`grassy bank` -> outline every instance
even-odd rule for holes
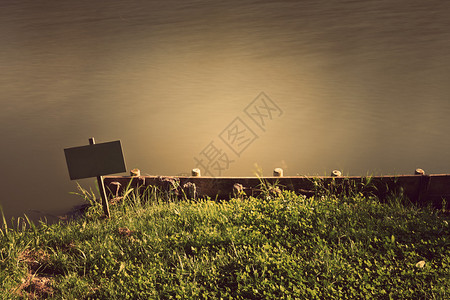
[[[152,193],[146,201],[129,193],[125,200],[111,206],[112,217],[108,220],[102,218],[100,205],[90,207],[84,217],[65,223],[35,226],[25,218],[14,221],[20,230],[2,229],[0,236],[1,245],[0,262],[0,287],[3,299],[36,297],[62,299],[267,299],[361,299],[365,298],[386,299],[445,299],[450,297],[450,216],[435,210],[402,205],[399,199],[383,204],[376,199],[356,194],[346,197],[322,196],[308,199],[288,192],[272,194],[268,192],[258,198],[249,198],[218,202],[208,200],[192,201],[161,201],[159,196]],[[85,193],[87,201],[92,196]]]

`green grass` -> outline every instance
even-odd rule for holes
[[[0,232],[0,289],[3,299],[39,298],[72,299],[371,299],[450,299],[450,215],[428,208],[417,208],[411,205],[403,205],[399,199],[388,203],[381,203],[375,198],[356,194],[338,197],[323,194],[310,199],[284,191],[268,190],[258,198],[247,198],[216,202],[211,200],[187,201],[162,201],[158,193],[149,193],[145,200],[129,192],[125,200],[111,207],[111,219],[103,219],[101,206],[92,201],[92,194],[83,190],[83,197],[94,204],[83,217],[69,222],[50,225],[42,222],[36,226],[26,218],[20,218]]]

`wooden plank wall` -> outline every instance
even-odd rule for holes
[[[326,176],[318,176],[314,177],[308,176],[264,177],[200,177],[144,176],[104,176],[104,182],[110,198],[119,196],[128,185],[143,192],[150,187],[155,187],[162,191],[170,192],[186,195],[190,198],[207,196],[213,199],[228,199],[243,192],[247,195],[255,196],[276,186],[282,189],[290,190],[298,194],[303,194],[309,196],[316,195],[325,190],[337,194],[346,194],[349,190],[359,191],[366,195],[373,194],[383,200],[392,195],[404,195],[414,203],[425,205],[430,204],[437,208],[442,208],[443,199],[450,199],[450,174],[439,174],[435,175],[409,175],[364,177],[352,176],[340,176],[336,177]],[[449,200],[446,204],[447,210],[450,206]],[[278,191],[273,188],[273,192]]]

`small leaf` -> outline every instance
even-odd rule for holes
[[[417,262],[415,266],[419,268],[423,268],[425,265],[425,261],[422,260],[418,262],[418,264]]]
[[[124,270],[125,266],[125,262],[121,262],[120,265],[118,273],[120,273]]]

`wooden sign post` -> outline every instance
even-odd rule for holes
[[[71,180],[93,177],[97,178],[103,209],[106,217],[110,217],[110,213],[102,175],[106,175],[116,173],[125,172],[126,169],[122,151],[120,141],[111,142],[96,144],[93,137],[89,139],[89,145],[85,146],[69,148],[64,149],[67,164]]]

